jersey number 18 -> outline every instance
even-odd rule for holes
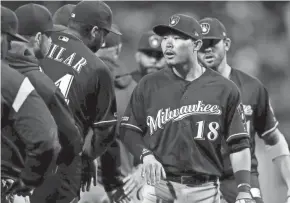
[[[67,74],[65,75],[56,81],[55,84],[60,90],[64,96],[65,98],[66,103],[69,104],[68,94],[73,80],[74,78],[74,76],[70,74]]]
[[[216,140],[218,137],[219,136],[218,131],[220,127],[219,123],[217,122],[211,122],[207,125],[205,121],[200,121],[196,123],[197,127],[197,134],[194,138],[194,139],[199,140],[203,140],[205,139],[205,135],[204,131],[208,131],[208,133],[206,135],[207,139],[211,140],[212,141]],[[205,129],[206,128],[208,129]]]

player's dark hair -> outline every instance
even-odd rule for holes
[[[82,37],[86,38],[90,36],[90,33],[94,26],[92,25],[87,24],[70,20],[68,24],[68,27],[73,30],[77,31]]]

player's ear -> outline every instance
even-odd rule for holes
[[[202,46],[203,43],[202,40],[199,39],[199,40],[194,41],[194,51],[199,51]]]
[[[224,38],[225,50],[228,51],[229,51],[231,45],[231,41],[230,38],[226,38],[225,40]]]
[[[38,46],[41,44],[42,37],[42,33],[40,32],[36,33],[36,34],[34,38],[34,40]]]
[[[99,31],[99,30],[98,26],[94,26],[91,30],[91,35],[94,39],[95,38],[97,34]]]

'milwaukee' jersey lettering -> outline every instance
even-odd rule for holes
[[[163,165],[167,174],[184,175],[190,175],[198,173],[221,176],[223,169],[223,162],[221,156],[221,147],[223,142],[230,143],[237,138],[248,137],[245,126],[243,123],[243,110],[241,106],[240,95],[238,89],[234,83],[224,78],[217,73],[209,69],[199,78],[192,82],[185,81],[176,76],[170,68],[145,76],[139,83],[133,93],[129,104],[121,123],[121,127],[128,128],[141,132],[144,136],[143,138],[147,148],[152,151],[157,158]]]
[[[215,105],[208,104],[204,104],[203,101],[198,101],[198,104],[194,105],[195,104],[191,105],[183,106],[182,107],[178,109],[170,110],[170,108],[168,108],[164,110],[162,109],[158,111],[156,118],[149,116],[147,118],[147,124],[149,127],[150,131],[150,135],[152,135],[157,129],[158,128],[162,129],[165,124],[171,121],[173,122],[181,120],[186,117],[197,114],[219,115],[221,114],[221,110],[219,106]]]
[[[252,172],[258,173],[257,167],[258,163],[257,159],[255,155],[255,136],[257,133],[260,138],[274,131],[278,127],[278,122],[275,117],[273,110],[271,106],[269,96],[267,90],[259,80],[246,74],[240,70],[232,69],[230,76],[230,79],[238,86],[241,93],[241,97],[246,118],[246,122],[247,130],[250,135],[251,139],[251,144],[252,166]],[[233,175],[232,166],[231,168],[230,159],[227,153],[224,154],[225,160],[224,159],[225,169],[225,175]]]
[[[69,34],[62,32],[52,33],[52,44],[46,58],[41,61],[41,68],[54,82],[56,86],[58,86],[65,98],[67,103],[71,109],[78,125],[83,134],[87,133],[89,127],[94,126],[107,126],[111,124],[115,124],[116,120],[114,116],[116,109],[115,97],[111,75],[109,70],[103,62],[96,56],[77,38]]]

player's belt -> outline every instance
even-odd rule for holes
[[[166,180],[179,183],[181,184],[190,185],[198,185],[203,184],[209,182],[215,182],[219,179],[218,178],[217,176],[205,175],[196,175],[194,176],[167,176],[167,178]]]

